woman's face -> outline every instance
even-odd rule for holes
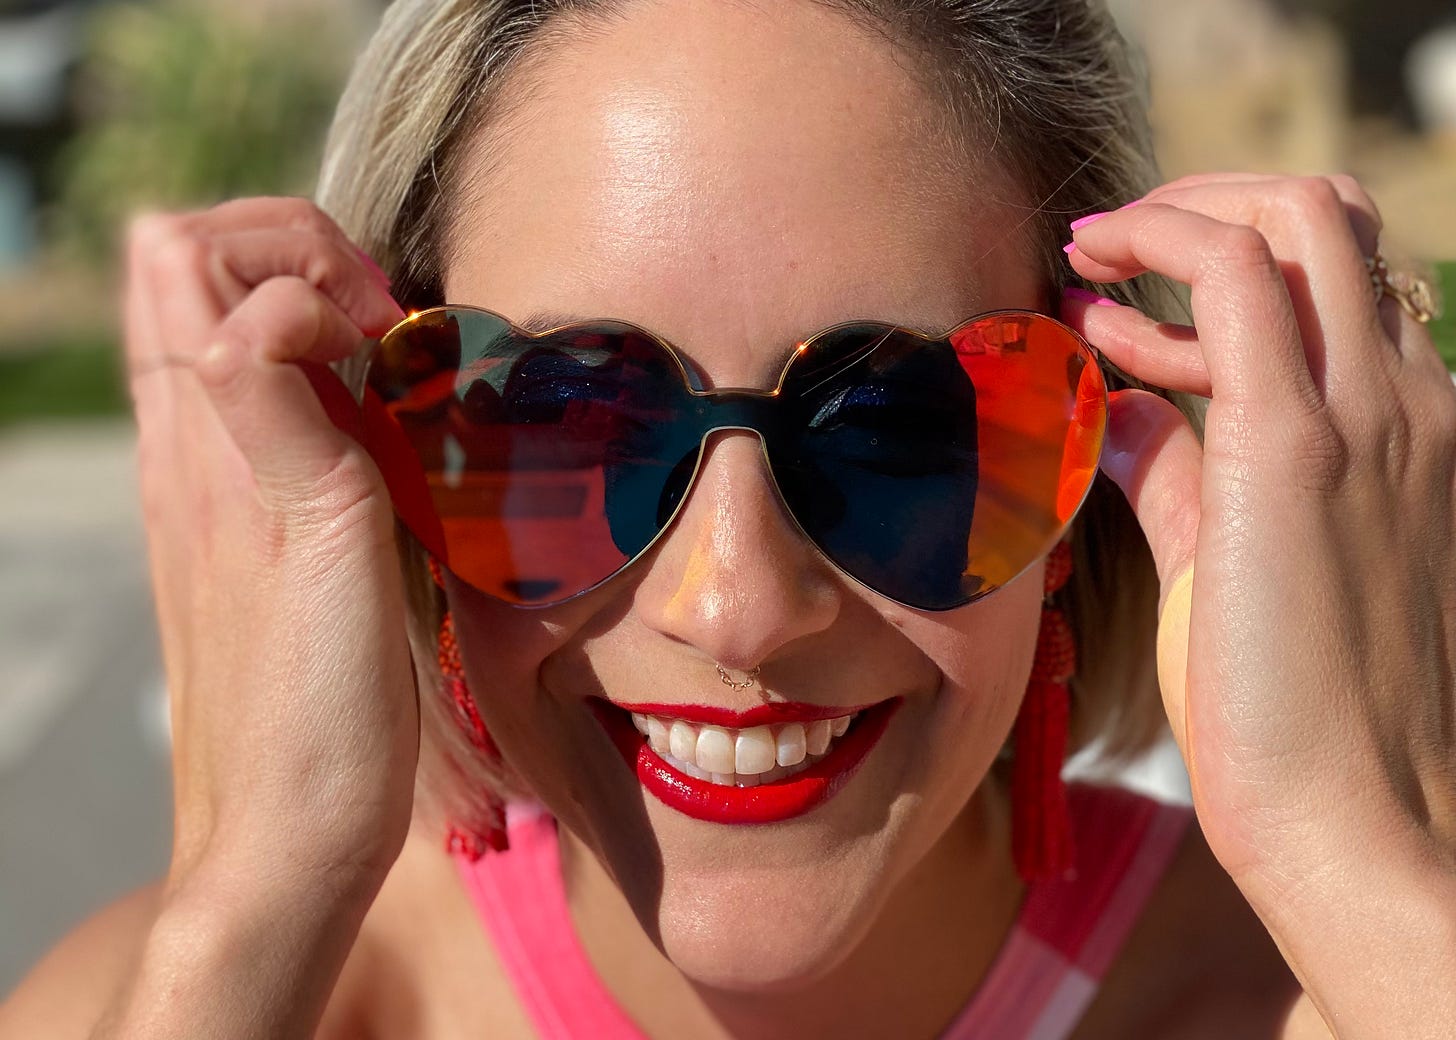
[[[861,939],[893,891],[949,832],[1008,734],[1028,676],[1040,604],[1040,567],[980,603],[945,613],[916,612],[888,601],[844,578],[799,535],[777,499],[755,434],[725,431],[711,437],[697,482],[673,527],[644,558],[597,590],[555,609],[517,611],[453,582],[449,590],[471,687],[507,760],[615,879],[647,932],[689,978],[724,988],[773,988],[822,974]],[[679,347],[712,386],[771,386],[797,340],[846,319],[877,319],[939,332],[984,309],[1042,306],[1042,291],[1015,228],[1025,213],[1005,179],[956,155],[935,131],[939,113],[905,69],[911,57],[816,4],[737,5],[660,0],[551,43],[509,84],[506,107],[473,151],[444,287],[448,301],[487,306],[519,321],[533,314],[620,318],[647,327]],[[903,699],[850,782],[816,808],[778,823],[742,825],[689,818],[641,787],[590,704],[595,697],[617,704],[700,705],[742,710],[770,700],[843,708]],[[737,691],[721,682],[715,665],[761,672],[754,687]]]

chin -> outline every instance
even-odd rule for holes
[[[663,859],[660,895],[655,906],[634,907],[649,934],[655,934],[662,951],[687,978],[699,986],[726,991],[771,993],[801,990],[833,970],[862,942],[894,884],[886,852],[894,848],[893,827],[834,840],[832,832],[811,826],[739,829],[740,837],[717,835],[717,840],[695,841],[693,833],[705,825],[679,817],[659,839]]]
[[[683,976],[698,987],[735,993],[788,994],[810,988],[839,969],[884,921],[894,895],[955,819],[976,783],[975,764],[958,735],[974,731],[979,719],[964,717],[973,700],[914,693],[860,706],[815,709],[790,703],[774,705],[775,718],[725,718],[722,710],[673,705],[673,730],[687,715],[697,727],[736,726],[739,734],[766,725],[778,739],[783,726],[804,725],[810,714],[849,719],[807,750],[810,758],[748,790],[771,795],[758,801],[698,776],[677,776],[680,758],[647,721],[669,710],[598,702],[593,711],[602,728],[582,744],[580,782],[558,805],[613,880],[645,934]],[[621,764],[607,768],[614,753]]]

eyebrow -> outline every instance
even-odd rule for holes
[[[510,319],[518,328],[533,334],[540,334],[562,326],[576,323],[600,320],[607,320],[600,318],[588,318],[563,312],[537,311],[528,315],[523,319]]]

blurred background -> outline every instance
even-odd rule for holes
[[[203,205],[240,194],[309,193],[325,127],[348,64],[386,6],[379,0],[152,0],[0,0],[0,994],[7,993],[42,952],[91,911],[164,870],[170,841],[166,705],[132,467],[133,434],[118,366],[118,238],[127,215],[141,208]],[[1390,252],[1426,264],[1450,286],[1456,283],[1456,11],[1449,0],[1112,0],[1112,8],[1149,66],[1161,159],[1167,174],[1234,169],[1305,173],[1347,171],[1359,176],[1382,206]],[[1173,798],[1186,798],[1186,778],[1171,743],[1124,776],[1124,782]],[[1435,328],[1447,365],[1456,368],[1456,320],[1449,313]]]

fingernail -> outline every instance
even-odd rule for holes
[[[1063,297],[1092,305],[1108,307],[1116,307],[1121,305],[1116,301],[1106,298],[1080,287],[1070,286],[1063,290]]]
[[[1075,242],[1071,242],[1063,247],[1063,252],[1069,256],[1076,251],[1077,247]]]
[[[362,443],[365,435],[360,406],[338,375],[325,364],[304,361],[297,364],[309,381],[326,414],[335,427]]]
[[[367,253],[355,246],[357,255],[384,288],[388,290],[392,284],[390,279],[383,269]]]
[[[1137,391],[1126,389],[1108,391],[1108,421],[1100,467],[1113,481],[1126,490],[1133,477],[1146,447],[1151,426],[1147,412],[1137,407]]]
[[[408,316],[402,307],[390,296],[390,302],[392,309],[391,322],[389,326],[381,329],[379,333],[381,335],[387,332],[396,325],[405,320]]]
[[[1137,447],[1139,439],[1136,435],[1135,420],[1124,416],[1121,423],[1108,423],[1100,465],[1101,470],[1121,488],[1127,488],[1137,461]],[[1108,392],[1108,409],[1112,412],[1120,396],[1127,392],[1122,390]]]
[[[1102,211],[1093,213],[1082,217],[1070,223],[1069,227],[1073,232],[1107,215],[1109,211]]]

